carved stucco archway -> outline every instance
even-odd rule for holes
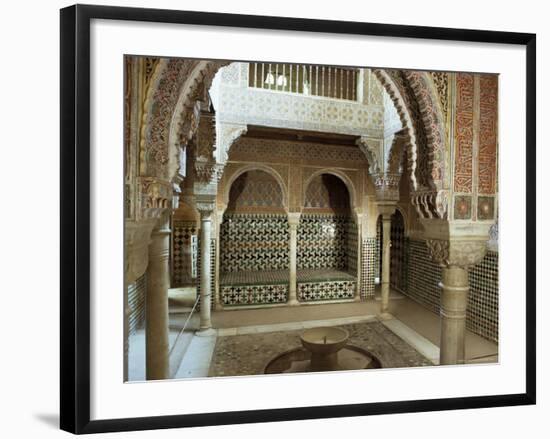
[[[196,102],[205,100],[208,90],[217,71],[229,62],[187,60],[189,59],[163,58],[157,64],[151,78],[151,82],[144,105],[144,111],[141,132],[140,155],[140,175],[149,175],[171,182],[177,176],[180,166],[180,148],[185,147],[195,132],[198,122],[198,116]]]
[[[141,175],[154,176],[168,182],[173,182],[177,177],[180,165],[180,152],[192,136],[197,124],[197,111],[196,102],[204,100],[214,77],[218,70],[230,62],[188,60],[184,59],[161,59],[155,68],[145,103],[140,148],[140,167]],[[426,72],[403,71],[404,84],[400,84],[385,69],[374,69],[373,72],[388,93],[405,128],[407,160],[412,192],[416,195],[413,200],[419,214],[425,217],[445,217],[447,209],[444,159],[445,155],[445,134],[444,122],[436,91],[432,80]],[[419,153],[418,135],[411,103],[411,99],[415,99],[425,136],[426,163],[418,164]],[[405,89],[406,85],[412,90],[411,97]],[[423,182],[418,177],[420,172],[425,177]],[[428,169],[419,169],[424,164]]]
[[[259,164],[248,164],[250,165],[245,165],[236,169],[230,174],[223,177],[224,183],[222,198],[224,206],[228,206],[230,191],[233,184],[240,176],[250,171],[262,171],[273,177],[277,182],[282,192],[283,199],[283,203],[285,210],[288,210],[288,188],[279,172],[267,165]]]
[[[402,71],[401,77],[394,71],[374,68],[373,72],[384,87],[394,104],[405,130],[407,159],[413,205],[421,217],[432,218],[447,218],[447,198],[448,182],[445,173],[445,123],[438,97],[432,80],[427,72],[417,71]],[[413,103],[417,110],[420,121],[416,120]],[[411,93],[407,92],[406,87],[411,89]],[[425,141],[425,145],[420,144]]]
[[[320,169],[311,174],[304,182],[303,185],[301,197],[302,201],[302,206],[305,201],[307,190],[309,185],[313,180],[315,178],[321,175],[326,174],[332,175],[338,178],[343,182],[347,189],[349,194],[350,202],[350,206],[353,211],[355,211],[356,207],[360,205],[359,201],[357,198],[357,191],[354,183],[346,173],[341,170],[333,168],[323,168],[325,169]]]

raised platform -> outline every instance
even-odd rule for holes
[[[220,274],[220,291],[221,301],[224,306],[273,304],[283,304],[288,301],[289,270],[276,270],[274,271],[255,271],[224,273]],[[297,290],[298,300],[304,302],[353,299],[357,285],[355,276],[344,270],[332,269],[306,269],[297,271]]]

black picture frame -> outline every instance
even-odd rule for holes
[[[60,305],[61,316],[60,427],[75,434],[262,422],[353,416],[536,404],[536,392],[536,185],[536,34],[380,24],[307,19],[101,6],[75,5],[61,10],[60,42],[61,54],[60,66],[61,102],[60,118],[61,212],[61,273]],[[521,45],[526,47],[526,189],[526,292],[526,392],[515,394],[422,400],[229,412],[224,412],[118,419],[90,420],[90,132],[90,23],[91,19],[120,20],[314,32],[349,34]]]

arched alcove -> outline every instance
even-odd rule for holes
[[[289,242],[288,221],[283,202],[284,196],[281,186],[274,176],[263,170],[254,169],[244,172],[235,179],[230,187],[227,208],[224,214],[220,230],[220,298],[224,306],[261,304],[268,303],[283,303],[287,301],[289,274]]]
[[[357,227],[352,214],[350,198],[350,194],[346,185],[342,179],[335,175],[327,173],[322,173],[310,179],[305,191],[304,203],[297,234],[297,252],[298,292],[299,300],[305,301],[314,300],[325,300],[353,298],[355,293],[357,274]],[[331,286],[323,285],[327,282],[334,282]]]

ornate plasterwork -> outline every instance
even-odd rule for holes
[[[234,142],[247,132],[247,126],[243,124],[218,123],[216,129],[216,161],[219,163],[227,163],[229,151]]]
[[[140,177],[138,183],[141,202],[141,208],[144,217],[152,217],[157,216],[157,212],[172,207],[172,199],[173,189],[171,184],[154,177]]]
[[[382,69],[374,69],[373,72],[384,87],[394,105],[401,120],[404,130],[406,149],[408,157],[407,163],[411,182],[411,190],[414,191],[418,189],[418,182],[416,173],[418,150],[416,136],[416,132],[413,121],[413,118],[408,106],[404,92],[398,86],[387,71]]]
[[[487,250],[487,241],[481,240],[447,240],[427,239],[426,244],[432,258],[436,263],[443,267],[456,266],[467,268],[479,263],[485,255]]]
[[[449,76],[448,72],[439,72],[431,71],[430,74],[439,98],[439,100],[441,107],[443,118],[445,120],[447,119],[448,105]]]
[[[225,205],[229,205],[229,197],[232,185],[240,176],[250,171],[262,171],[270,175],[278,184],[282,194],[283,207],[288,208],[288,193],[289,191],[287,181],[288,183],[288,166],[272,165],[270,166],[256,162],[252,164],[248,164],[229,162],[225,167],[225,172],[223,175],[221,182],[221,192],[223,195],[222,199]]]
[[[402,134],[390,136],[386,151],[384,151],[385,143],[380,140],[368,138],[363,136],[357,140],[357,144],[366,156],[369,163],[369,171],[375,187],[377,201],[395,201],[399,200],[399,183],[401,178],[402,172],[403,155],[406,148],[406,142],[407,136]]]
[[[498,76],[493,74],[483,74],[479,76],[480,97],[479,102],[480,122],[478,172],[478,194],[495,194],[497,182],[497,145],[498,123]]]
[[[145,103],[144,119],[142,127],[140,171],[141,175],[153,176],[170,180],[171,176],[168,171],[169,152],[168,141],[170,125],[176,103],[182,86],[186,79],[197,65],[197,61],[177,59],[161,59],[158,64],[152,77],[150,86]]]
[[[372,175],[376,175],[380,174],[383,170],[383,163],[380,163],[380,152],[381,148],[379,139],[373,139],[365,136],[361,136],[356,142],[356,143],[363,153],[367,159],[369,166],[369,173]]]
[[[454,161],[455,165],[454,174],[454,191],[464,194],[471,194],[473,189],[472,172],[473,144],[474,134],[474,75],[469,73],[458,73],[456,76],[456,95],[455,128],[455,153]]]
[[[438,190],[443,189],[445,184],[445,168],[444,164],[445,158],[445,120],[442,114],[437,95],[429,76],[426,72],[418,71],[403,71],[403,75],[408,81],[418,104],[427,140],[428,152],[428,166],[431,173],[431,179],[433,183]]]
[[[437,102],[434,98],[435,94],[433,83],[427,76],[427,72],[417,72],[374,69],[374,72],[385,87],[393,101],[403,122],[407,143],[408,167],[411,184],[412,201],[420,216],[426,218],[446,218],[448,209],[448,194],[445,188],[444,162],[445,154],[445,129],[444,120]]]
[[[247,63],[233,63],[221,71],[220,80],[215,83],[214,91],[218,121],[222,122],[299,129],[357,135],[367,134],[380,137],[384,135],[384,90],[377,81],[372,81],[370,93],[373,99],[355,101],[327,98],[296,93],[269,90],[255,87],[249,87],[246,78],[248,71]],[[241,70],[239,75],[239,65]]]
[[[441,190],[437,191],[417,191],[411,195],[411,200],[420,218],[431,219],[447,219],[449,216],[449,191],[445,190]]]
[[[185,59],[170,58],[159,60],[152,70],[149,89],[146,100],[142,130],[140,171],[141,175],[154,176],[169,181],[179,172],[180,162],[180,148],[192,138],[196,127],[198,101],[203,103],[207,98],[207,92],[218,69],[226,63],[215,61],[200,61]]]
[[[296,143],[291,141],[242,137],[235,142],[231,149],[230,156],[230,160],[241,161],[250,161],[256,159],[263,161],[273,161],[282,162],[304,160],[326,161],[328,163],[333,164],[339,162],[346,162],[359,163],[364,166],[366,159],[363,153],[358,148],[343,148],[339,146],[305,142]]]
[[[196,194],[195,196],[194,205],[197,211],[201,214],[201,218],[210,217],[216,208],[216,202],[215,195],[210,195]]]

